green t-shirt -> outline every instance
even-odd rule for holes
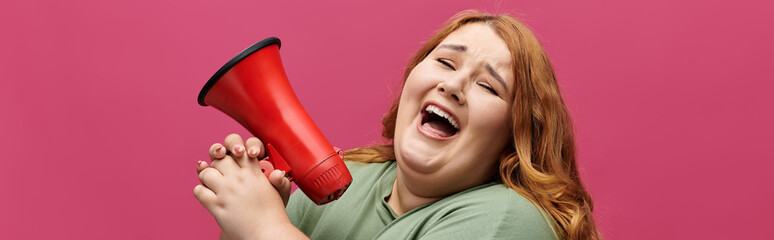
[[[445,240],[458,239],[555,239],[553,232],[538,208],[521,195],[499,183],[488,183],[465,190],[437,201],[420,206],[400,216],[393,212],[384,199],[390,195],[397,168],[395,160],[383,163],[366,163],[350,162],[346,163],[353,177],[352,185],[340,199],[322,206],[318,206],[312,202],[300,191],[296,191],[291,197],[287,207],[287,211],[292,223],[312,239],[441,239]]]

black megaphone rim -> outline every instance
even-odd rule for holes
[[[281,42],[279,38],[273,37],[269,37],[258,42],[252,45],[241,52],[229,61],[216,72],[208,81],[202,89],[199,94],[197,99],[200,106],[208,106],[204,101],[205,97],[210,89],[215,85],[217,81],[233,67],[238,63],[248,56],[257,51],[261,49],[271,45],[276,44],[279,49],[281,46]]]

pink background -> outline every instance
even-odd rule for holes
[[[218,68],[244,48],[265,37],[276,36],[283,40],[282,54],[289,77],[304,106],[333,144],[345,149],[379,141],[380,119],[395,93],[407,59],[450,15],[469,8],[512,13],[533,28],[551,56],[567,103],[574,117],[582,175],[595,201],[597,225],[608,239],[768,239],[774,213],[774,160],[767,150],[774,136],[773,87],[774,40],[772,4],[743,1],[528,1],[347,1],[141,1],[57,1],[13,0],[0,2],[0,157],[0,239],[214,239],[219,231],[213,219],[195,199],[191,191],[196,184],[195,161],[205,159],[208,146],[231,132],[246,133],[238,124],[216,110],[197,106],[195,99],[201,87]]]

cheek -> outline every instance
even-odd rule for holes
[[[398,105],[398,108],[396,121],[395,138],[400,138],[403,134],[404,130],[408,127],[412,125],[414,119],[418,113],[422,99],[419,95],[419,91],[416,86],[411,85],[413,82],[407,80],[407,81],[402,90]]]
[[[402,90],[399,103],[398,118],[397,120],[399,123],[411,120],[410,118],[417,112],[425,97],[430,91],[434,90],[437,83],[432,76],[433,76],[432,72],[427,70],[427,65],[423,61],[414,68],[407,78]]]
[[[435,70],[432,65],[426,60],[419,63],[411,72],[407,78],[406,83],[404,86],[404,93],[408,92],[416,92],[418,91],[423,92],[429,89],[433,89],[435,85],[440,81],[439,76],[441,76],[441,73]]]
[[[506,139],[510,135],[511,127],[509,123],[510,113],[508,104],[503,102],[488,102],[486,103],[480,104],[481,106],[471,110],[470,113],[471,120],[470,122],[473,128],[482,135],[490,136],[490,138],[499,139]]]
[[[414,108],[414,107],[409,98],[405,87],[404,90],[401,94],[400,101],[399,100],[396,122],[396,136],[400,135],[399,130],[404,128],[408,124],[407,121],[409,121],[411,117],[410,110]]]

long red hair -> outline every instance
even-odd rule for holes
[[[546,53],[532,32],[521,22],[507,15],[492,15],[471,11],[465,11],[456,15],[415,53],[410,60],[404,74],[403,83],[414,68],[443,40],[450,34],[465,24],[474,23],[484,23],[492,27],[508,46],[513,59],[515,80],[512,109],[512,139],[499,161],[499,181],[522,195],[544,210],[548,218],[557,228],[554,234],[565,239],[601,239],[592,215],[593,204],[590,196],[581,183],[576,162],[574,137],[570,116],[562,98],[552,66]],[[382,162],[396,159],[392,143],[362,148],[351,149],[344,154],[344,160],[364,162]],[[383,119],[383,136],[390,141],[394,138],[399,100],[399,95]]]

